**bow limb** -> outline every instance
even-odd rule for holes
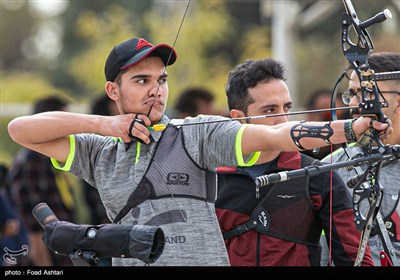
[[[368,116],[381,122],[385,122],[385,116],[382,110],[382,106],[388,106],[385,102],[380,101],[383,97],[380,92],[377,84],[374,70],[370,68],[368,61],[368,56],[373,50],[373,44],[370,36],[366,28],[371,25],[385,20],[391,16],[390,12],[385,13],[381,13],[370,19],[363,22],[359,20],[352,4],[350,0],[343,0],[344,5],[347,12],[343,14],[342,21],[342,50],[345,56],[357,75],[360,82],[361,100],[360,109],[361,107],[361,115]],[[379,137],[379,133],[375,130],[371,129],[372,137],[379,148],[379,152],[383,153],[385,148]],[[350,34],[353,30],[355,32],[357,39],[357,43],[352,42],[350,38]]]
[[[343,0],[344,5],[347,12],[343,14],[342,21],[342,51],[359,78],[362,96],[361,111],[361,115],[373,116],[377,116],[379,120],[382,120],[383,114],[380,107],[379,100],[379,96],[375,81],[368,83],[373,77],[374,72],[369,68],[368,59],[369,54],[373,49],[372,41],[366,29],[361,29],[360,25],[361,23],[350,0]],[[367,169],[363,174],[353,191],[353,206],[355,223],[358,230],[362,230],[361,235],[361,240],[354,265],[357,266],[361,265],[368,242],[378,199],[379,191],[379,182],[375,182],[378,188],[371,188],[365,181],[368,175],[374,176]],[[361,215],[360,204],[366,198],[369,204],[366,217]],[[353,43],[350,38],[351,27],[356,34],[357,38],[357,44]],[[349,158],[351,150],[347,145],[344,150]],[[367,99],[367,95],[372,96],[370,95],[375,94],[373,99]],[[382,144],[378,134],[377,145]]]

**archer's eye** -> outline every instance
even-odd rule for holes
[[[342,92],[341,91],[340,95],[344,104],[347,105],[349,105],[353,97],[356,96],[359,103],[361,101],[359,95],[360,91],[355,92],[352,90],[347,90]]]
[[[160,78],[162,79],[158,79],[160,80],[158,81],[160,85],[165,84],[167,82],[167,78]]]
[[[289,106],[285,106],[284,109],[285,112],[289,112],[292,108],[292,107],[290,104]]]

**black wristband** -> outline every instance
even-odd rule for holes
[[[353,130],[352,127],[353,124],[356,119],[351,119],[353,120],[347,121],[344,124],[344,129],[345,137],[348,143],[349,142],[357,142],[357,140]]]

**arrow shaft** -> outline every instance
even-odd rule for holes
[[[316,113],[333,111],[344,110],[359,108],[359,106],[349,106],[345,107],[332,108],[322,109],[311,110],[283,113],[267,115],[251,116],[248,117],[230,118],[218,120],[199,122],[186,123],[180,124],[175,125],[177,126],[184,126],[202,124],[212,123],[216,123],[230,121],[250,120],[266,118],[278,117],[283,116],[298,115],[312,113]]]

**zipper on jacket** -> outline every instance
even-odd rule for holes
[[[260,196],[259,186],[256,186],[256,198],[257,200],[261,197]]]

